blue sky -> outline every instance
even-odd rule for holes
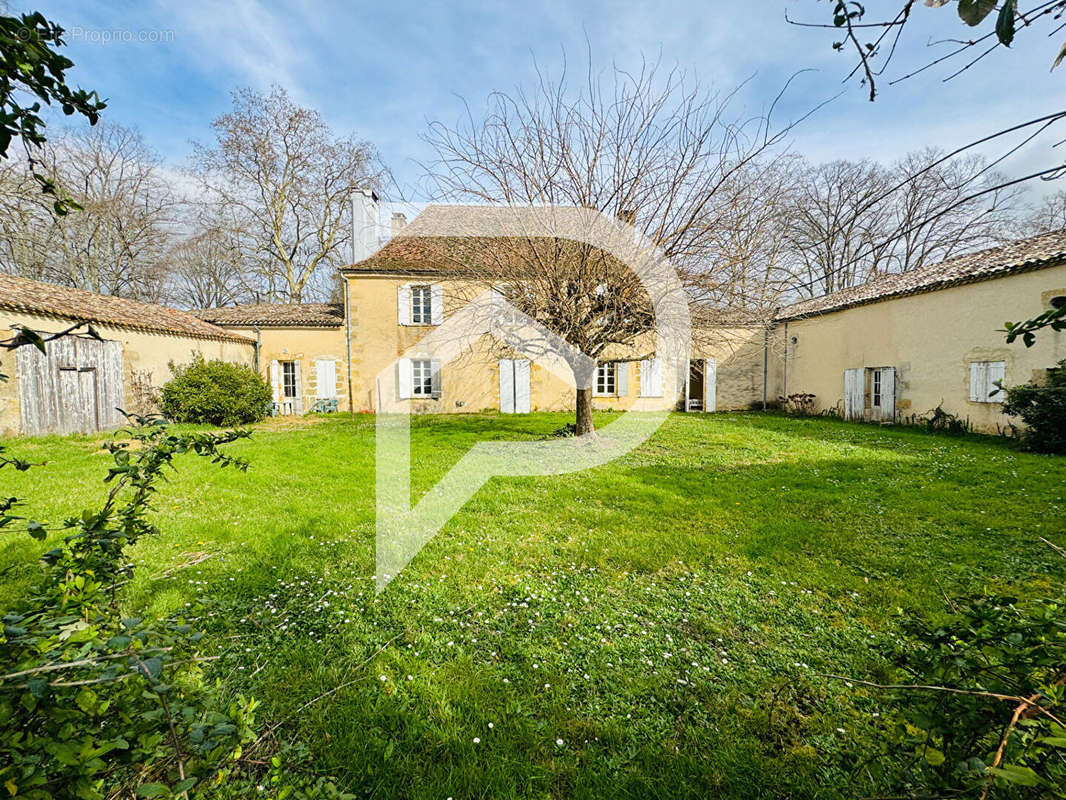
[[[1014,121],[1045,114],[1062,105],[1066,67],[1048,72],[1060,42],[1041,33],[1020,38],[1017,47],[975,66],[962,78],[943,84],[944,68],[890,88],[884,80],[878,102],[871,104],[858,84],[840,86],[851,60],[831,50],[832,32],[801,29],[785,23],[785,11],[797,19],[824,20],[832,5],[814,0],[771,0],[675,2],[398,2],[348,3],[173,0],[169,2],[61,2],[46,0],[32,5],[67,28],[75,81],[108,97],[107,118],[141,129],[147,142],[174,168],[185,165],[192,140],[209,141],[211,119],[229,107],[229,92],[240,85],[263,89],[276,82],[284,86],[302,103],[318,109],[337,132],[352,132],[375,143],[406,197],[418,202],[419,163],[433,155],[419,138],[430,120],[453,122],[462,115],[464,98],[477,113],[489,92],[531,83],[535,62],[553,74],[565,63],[582,70],[588,41],[595,66],[635,68],[643,57],[658,58],[724,91],[748,80],[735,105],[738,113],[763,111],[791,74],[803,69],[779,110],[783,121],[844,90],[844,94],[796,130],[791,147],[815,159],[869,157],[889,160],[927,144],[949,149]],[[952,7],[931,9],[919,4],[895,73],[941,51],[928,45],[931,40],[965,35]],[[1004,165],[1008,173],[1019,174],[1062,158],[1046,136]],[[868,2],[871,12],[893,6],[892,1]]]

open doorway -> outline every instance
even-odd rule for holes
[[[684,410],[693,411],[712,412],[716,410],[717,398],[716,373],[716,359],[690,359],[688,374],[685,387],[685,395]]]
[[[703,359],[692,359],[689,364],[689,372],[687,385],[685,411],[703,411],[705,383],[705,363]]]

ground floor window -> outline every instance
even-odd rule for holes
[[[284,361],[280,362],[281,370],[283,396],[288,399],[296,398],[297,394],[296,361]]]
[[[596,394],[603,396],[612,396],[616,394],[616,364],[612,363],[602,363],[597,365],[596,384]]]
[[[1005,380],[1005,361],[978,361],[970,363],[970,387],[969,400],[973,402],[996,403],[1002,403],[1005,398],[1004,393],[1000,387],[1000,383]]]
[[[429,397],[433,395],[432,366],[432,361],[427,359],[425,360],[412,360],[412,395],[418,397]]]

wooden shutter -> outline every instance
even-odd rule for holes
[[[623,397],[628,395],[628,382],[629,362],[617,362],[615,366],[616,378],[616,396]]]
[[[975,402],[986,402],[988,398],[985,390],[987,386],[988,365],[987,362],[970,362],[970,383],[969,400]],[[981,393],[985,393],[983,397]]]
[[[430,363],[431,365],[431,391],[433,399],[439,399],[441,396],[441,361],[438,359],[432,359]]]
[[[399,399],[410,399],[412,396],[412,364],[410,359],[406,358],[400,358],[397,362],[397,389]]]
[[[1000,361],[998,362],[988,362],[987,367],[987,385],[988,395],[985,402],[1003,402],[1005,398],[1003,390],[998,387],[997,383],[1005,381],[1005,362]]]
[[[397,287],[397,298],[398,325],[411,325],[411,284],[403,284]]]
[[[431,285],[431,320],[433,325],[440,325],[443,321],[443,317],[442,286],[438,284]]]
[[[279,403],[281,399],[280,392],[280,366],[278,360],[271,360],[269,370],[272,393],[274,403]]]
[[[500,409],[501,413],[514,413],[514,372],[513,361],[510,359],[499,359],[499,394]]]
[[[526,359],[515,359],[514,364],[514,412],[524,414],[530,412],[530,362]]]
[[[333,399],[337,397],[336,374],[336,361],[329,359],[319,359],[315,361],[316,381],[316,394],[318,399]]]
[[[704,387],[703,412],[712,412],[716,411],[716,360],[709,358],[704,360]]]
[[[881,378],[881,395],[880,418],[882,421],[895,422],[895,415],[896,401],[895,392],[896,383],[895,379],[896,371],[894,367],[880,368]]]
[[[864,386],[865,372],[863,368],[844,370],[844,419],[849,420],[862,419],[864,410],[865,384]]]

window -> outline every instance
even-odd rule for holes
[[[412,360],[412,396],[417,397],[433,397],[432,360],[426,360]]]
[[[997,385],[1005,380],[1005,361],[980,361],[970,363],[970,387],[969,398],[970,402],[1001,403],[1004,399],[1004,393]]]
[[[881,407],[882,391],[882,375],[880,370],[872,370],[872,385],[871,389],[872,401],[872,406],[876,408]]]
[[[297,394],[296,361],[284,361],[280,362],[282,374],[282,384],[283,396],[288,399],[296,398]]]
[[[427,325],[432,324],[432,290],[430,286],[426,285],[424,286],[412,286],[410,290],[411,296],[411,320],[412,324],[422,324]]]
[[[595,394],[602,396],[612,396],[616,394],[616,364],[612,363],[602,363],[597,365],[597,369],[595,390]]]

